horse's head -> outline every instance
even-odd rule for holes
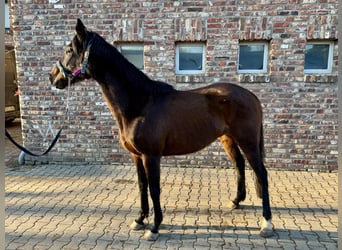
[[[88,31],[84,25],[78,18],[76,28],[76,34],[70,43],[65,49],[64,58],[56,63],[49,75],[50,83],[57,88],[62,89],[66,88],[68,85],[68,80],[72,84],[79,81],[90,78],[90,76],[87,71],[89,52],[91,48],[92,42],[93,33]]]

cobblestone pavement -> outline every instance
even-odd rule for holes
[[[227,206],[229,199],[234,198],[236,181],[234,170],[229,169],[193,168],[162,167],[161,185],[162,189],[161,202],[165,216],[160,231],[160,236],[156,242],[147,242],[142,237],[143,231],[131,231],[129,226],[139,212],[139,198],[135,168],[131,166],[122,166],[84,165],[80,166],[42,165],[33,168],[12,166],[13,159],[6,161],[5,217],[6,249],[148,249],[337,249],[337,173],[298,172],[269,170],[269,185],[275,235],[267,239],[258,236],[262,211],[261,200],[256,197],[252,172],[247,170],[247,197],[241,209],[230,211]],[[6,147],[7,158],[16,158],[18,153]]]

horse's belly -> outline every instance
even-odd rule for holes
[[[180,133],[180,134],[168,137],[165,143],[163,154],[163,155],[167,156],[168,155],[179,155],[193,153],[202,149],[209,145],[217,139],[222,133],[217,132],[213,130],[211,131],[204,131],[201,133],[197,133],[196,135],[190,136],[193,134],[185,134],[187,135]]]
[[[165,141],[163,155],[174,155],[187,154],[195,152],[200,150],[204,148],[213,142],[219,137],[229,132],[229,128],[225,122],[217,116],[215,116],[208,114],[205,116],[202,112],[201,115],[193,116],[189,113],[186,117],[190,117],[187,119],[180,119],[175,122],[171,123],[173,125],[169,130]]]
[[[194,146],[188,147],[190,146],[181,147],[183,146],[171,147],[166,147],[163,153],[163,156],[179,155],[183,155],[193,153],[199,151],[207,146],[212,143],[209,143],[207,144],[195,147]]]

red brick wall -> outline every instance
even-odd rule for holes
[[[14,0],[11,4],[11,15],[17,59],[18,74],[21,96],[23,134],[25,145],[33,150],[40,151],[47,147],[52,136],[50,132],[56,133],[62,123],[65,109],[67,91],[56,90],[49,85],[48,73],[55,62],[62,56],[63,48],[70,40],[74,33],[75,18],[81,18],[88,27],[106,37],[109,42],[143,42],[145,47],[145,72],[152,78],[166,81],[181,89],[198,87],[220,79],[237,83],[253,91],[263,103],[265,132],[266,164],[270,168],[309,170],[333,170],[337,168],[337,1],[327,0],[262,0],[257,4],[253,1],[204,1],[110,1],[32,0],[28,1]],[[86,81],[70,89],[70,118],[65,122],[66,128],[55,150],[43,158],[26,158],[32,162],[71,163],[132,164],[128,153],[124,152],[118,142],[118,132],[114,121],[105,105],[97,84],[92,81]],[[175,74],[175,43],[180,41],[205,41],[207,46],[206,56],[206,73],[202,75],[193,75],[181,76]],[[264,74],[237,74],[238,46],[240,41],[251,41],[254,40],[269,40],[269,71]],[[333,69],[332,74],[304,75],[304,51],[306,42],[313,40],[335,40]],[[182,165],[227,166],[227,157],[217,142],[209,147],[192,155],[177,157],[167,157],[162,163],[167,164]]]

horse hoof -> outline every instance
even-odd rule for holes
[[[130,229],[135,230],[133,231],[138,231],[143,229],[145,228],[145,224],[140,224],[135,221],[130,225]]]
[[[264,237],[265,238],[272,237],[274,234],[274,228],[272,222],[271,224],[271,220],[268,220],[268,221],[264,219],[262,225],[260,232],[260,236]]]
[[[274,230],[271,228],[272,229],[266,228],[262,229],[260,231],[260,236],[266,238],[272,237],[274,234]]]
[[[239,204],[237,204],[232,201],[231,200],[228,204],[228,208],[232,210],[234,209],[238,209],[239,208]]]
[[[156,241],[159,236],[159,233],[154,233],[149,230],[145,233],[144,238],[145,240],[150,241]]]

